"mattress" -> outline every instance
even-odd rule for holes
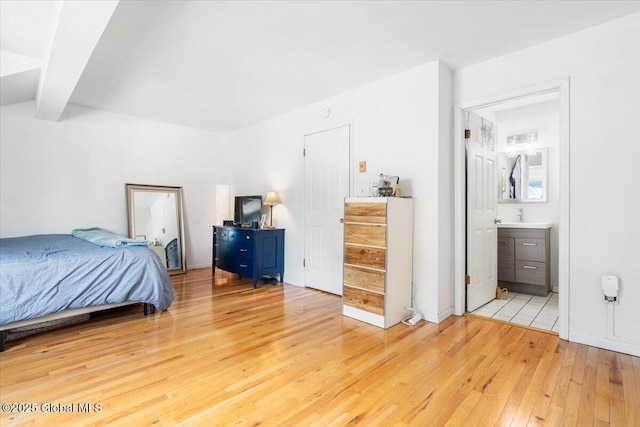
[[[159,257],[148,247],[136,246],[121,248],[100,247],[69,235],[56,234],[0,239],[0,325],[22,320],[35,318],[68,309],[127,302],[140,302],[152,304],[160,311],[166,310],[175,298],[170,278]]]

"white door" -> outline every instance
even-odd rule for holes
[[[468,113],[467,123],[470,130],[470,138],[466,139],[467,150],[467,274],[470,280],[467,289],[466,299],[467,311],[472,311],[495,298],[497,283],[497,228],[495,222],[497,215],[497,176],[495,139],[496,129],[493,123],[473,113]]]
[[[340,221],[344,211],[344,198],[349,196],[349,179],[350,125],[305,136],[305,205],[304,209],[305,221],[305,286],[340,295],[342,294],[343,233],[343,226]]]

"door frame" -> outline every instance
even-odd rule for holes
[[[454,105],[454,271],[454,314],[460,316],[465,313],[466,294],[465,290],[466,258],[466,188],[465,183],[466,165],[466,152],[464,144],[463,120],[465,112],[526,96],[555,91],[559,91],[559,114],[560,124],[559,147],[559,195],[560,210],[559,221],[558,285],[559,295],[559,337],[566,340],[569,336],[570,258],[570,219],[569,215],[570,203],[569,195],[570,175],[570,88],[569,76],[544,83],[494,96]]]
[[[345,126],[349,127],[349,180],[349,191],[348,198],[354,194],[354,170],[353,166],[354,152],[354,124],[352,119],[348,121],[337,121],[329,125],[315,127],[304,132],[301,139],[301,149],[304,150],[305,146],[306,137],[322,132],[334,130]],[[309,196],[306,192],[306,159],[303,155],[302,170],[303,183],[301,187],[302,213],[302,257],[299,261],[302,265],[306,257],[306,233],[307,219],[305,207]],[[303,264],[302,271],[302,279],[301,286],[306,288],[306,268]]]

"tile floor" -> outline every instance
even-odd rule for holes
[[[510,292],[507,300],[499,300],[495,299],[472,312],[472,314],[536,328],[555,332],[559,332],[558,319],[558,293],[550,293],[545,297],[514,293]]]

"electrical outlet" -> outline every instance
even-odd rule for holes
[[[409,319],[408,323],[411,325],[416,325],[422,318],[421,314],[420,313],[416,313],[411,319]]]
[[[359,164],[359,172],[362,173],[366,172],[366,161],[360,161]]]

